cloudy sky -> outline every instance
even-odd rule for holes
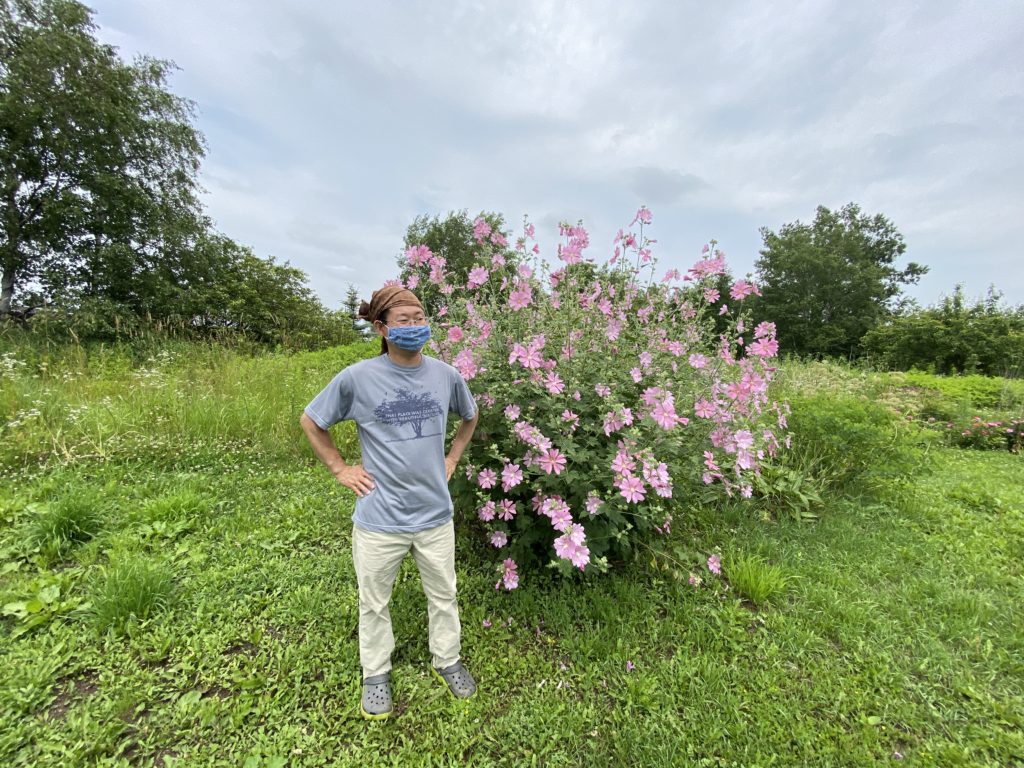
[[[117,45],[126,59],[143,52],[177,63],[172,89],[197,103],[197,124],[210,145],[202,174],[208,212],[220,230],[258,252],[301,267],[328,306],[338,307],[350,282],[364,295],[395,274],[403,233],[415,216],[459,209],[499,211],[514,225],[528,214],[548,255],[554,255],[558,221],[582,219],[591,232],[591,258],[606,259],[616,230],[628,224],[641,203],[652,208],[660,267],[687,268],[708,239],[717,238],[737,276],[752,270],[761,242],[758,228],[812,220],[817,204],[838,208],[850,200],[893,221],[908,242],[907,256],[932,270],[909,293],[925,304],[962,283],[973,297],[995,284],[1014,305],[1024,301],[1024,4],[1017,0],[895,2],[891,0],[696,3],[689,0],[622,2],[552,0],[413,2],[246,2],[230,0],[91,0],[101,39]]]

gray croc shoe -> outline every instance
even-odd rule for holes
[[[362,694],[360,707],[362,716],[368,720],[384,720],[392,713],[393,707],[389,677],[389,672],[363,679]]]
[[[452,694],[459,699],[466,699],[474,695],[477,689],[475,681],[469,672],[460,661],[444,669],[433,668],[435,675],[445,683]]]

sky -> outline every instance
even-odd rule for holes
[[[905,238],[907,260],[931,269],[907,295],[931,305],[962,283],[969,297],[980,297],[994,284],[1009,304],[1024,304],[1024,8],[1019,0],[901,2],[892,0],[695,3],[688,0],[622,2],[553,0],[405,2],[185,0],[92,0],[100,40],[116,45],[126,60],[143,53],[175,62],[170,89],[196,103],[196,124],[209,144],[201,175],[206,210],[220,231],[263,255],[300,267],[327,307],[338,308],[351,283],[363,298],[396,274],[405,230],[415,217],[459,210],[500,212],[516,233],[526,215],[535,225],[543,256],[554,261],[560,221],[581,221],[591,234],[587,256],[601,262],[612,255],[614,233],[629,224],[641,204],[651,208],[658,269],[689,268],[707,241],[717,239],[735,276],[752,272],[762,243],[760,228],[813,220],[816,208],[856,202],[866,214],[885,214]]]

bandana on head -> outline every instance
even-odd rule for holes
[[[416,307],[423,311],[423,306],[414,293],[398,285],[390,285],[373,292],[369,303],[363,301],[358,311],[358,317],[367,321],[372,324],[378,321],[390,309],[401,306],[411,306]],[[382,337],[381,342],[381,354],[385,354],[387,350],[387,341]]]
[[[423,310],[420,300],[410,291],[400,286],[387,286],[373,292],[370,303],[363,301],[358,312],[358,316],[372,324],[380,320],[382,315],[392,308],[400,306],[413,306]]]

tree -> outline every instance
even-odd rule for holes
[[[64,301],[99,295],[145,312],[189,255],[206,226],[197,201],[197,176],[204,140],[192,124],[192,104],[165,89],[171,63],[143,57],[130,66],[119,59],[114,48],[97,42],[90,10],[74,0],[0,0],[0,317],[10,314],[15,296],[34,283],[43,297],[59,297]]]
[[[353,331],[359,336],[365,336],[368,331],[368,323],[359,317],[358,311],[361,303],[357,290],[353,284],[349,283],[343,306],[345,314],[349,319]]]
[[[412,246],[427,246],[434,256],[444,259],[444,267],[448,283],[455,286],[466,286],[470,269],[478,265],[477,260],[480,249],[475,222],[482,221],[487,226],[479,231],[481,239],[501,247],[504,239],[503,230],[505,225],[503,217],[499,213],[481,212],[474,221],[469,218],[467,210],[451,211],[443,220],[439,216],[429,217],[425,215],[418,216],[408,228],[404,240],[404,247],[406,251]],[[452,299],[442,295],[435,284],[425,281],[417,283],[414,288],[428,315],[434,316],[438,309]],[[506,264],[492,271],[492,279],[496,276],[499,282],[502,276],[511,276],[518,261],[513,251],[505,249]],[[409,266],[404,252],[398,259],[401,280],[407,281],[410,275]]]
[[[914,368],[927,369],[941,374],[960,373],[978,373],[991,376],[1019,376],[1024,365],[1024,305],[1013,307],[1002,304],[1001,294],[992,287],[984,299],[978,299],[972,304],[965,299],[962,286],[957,285],[952,296],[946,296],[936,305],[899,314],[866,334],[863,340],[865,352],[882,366],[903,370]]]
[[[391,401],[386,401],[377,406],[374,411],[375,417],[384,423],[400,427],[408,424],[412,426],[415,437],[406,439],[415,439],[434,436],[441,433],[423,436],[422,432],[423,422],[435,419],[444,415],[443,410],[438,402],[430,392],[424,392],[417,395],[404,388],[399,388],[396,392],[396,398]]]
[[[755,305],[755,316],[776,322],[780,346],[783,350],[803,355],[849,357],[860,353],[862,336],[896,310],[903,285],[916,283],[928,268],[912,262],[901,270],[894,265],[906,250],[902,235],[884,215],[867,216],[851,202],[837,212],[819,205],[812,225],[797,222],[784,225],[777,234],[762,227],[763,248],[755,265],[762,293]]]

